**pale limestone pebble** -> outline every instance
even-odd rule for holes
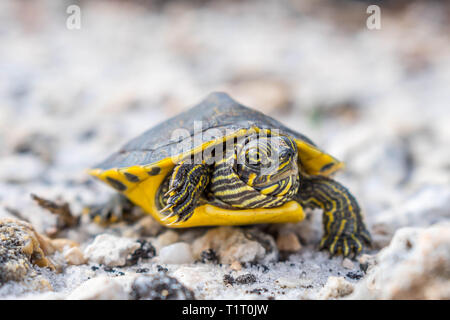
[[[342,267],[344,267],[346,269],[354,269],[354,263],[348,258],[344,258],[342,262]]]
[[[128,255],[132,253],[140,247],[139,243],[132,239],[105,234],[101,234],[96,237],[93,242],[84,250],[84,254],[90,263],[94,263],[103,264],[107,266],[123,266],[126,264]]]
[[[380,251],[376,257],[376,264],[371,268],[363,281],[356,286],[355,293],[349,298],[356,299],[450,299],[450,223],[442,223],[426,228],[402,228],[396,232],[389,246]]]
[[[52,257],[52,261],[56,261],[58,266],[57,269],[58,271],[62,271],[62,265],[66,263],[73,265],[80,265],[86,263],[86,260],[82,252],[79,248],[79,244],[76,242],[69,239],[63,238],[51,239],[47,238],[49,243],[50,243],[55,251],[60,254],[55,253]]]
[[[235,271],[240,271],[242,269],[242,265],[239,261],[235,261],[230,264],[230,269],[234,270]]]
[[[122,284],[115,278],[111,278],[107,276],[100,276],[95,278],[88,280],[84,282],[69,294],[66,298],[68,300],[129,300],[129,295]]]
[[[213,249],[217,254],[221,263],[230,264],[236,261],[242,262],[265,261],[272,260],[277,256],[278,252],[274,241],[272,237],[264,234],[256,229],[250,230],[244,230],[240,228],[228,227],[219,227],[210,230],[203,236],[195,240],[192,245],[193,249],[194,258],[199,259],[201,254],[204,250]]]
[[[279,251],[294,252],[295,252],[299,251],[302,247],[298,239],[297,235],[293,232],[288,232],[284,233],[284,232],[278,235],[276,242]]]
[[[64,252],[64,257],[67,263],[71,265],[80,265],[84,264],[88,261],[87,260],[84,255],[82,250],[79,250],[81,249],[77,247],[73,247],[68,249]]]
[[[318,298],[323,300],[332,299],[336,299],[341,298],[347,296],[353,292],[354,288],[353,284],[349,282],[342,277],[336,277],[332,276],[328,278],[328,279],[325,285],[318,294]]]
[[[191,246],[189,244],[182,242],[178,242],[164,247],[160,249],[160,252],[158,258],[159,263],[168,264],[189,264],[194,262],[194,258],[192,254]]]

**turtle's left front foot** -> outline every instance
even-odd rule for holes
[[[166,206],[159,211],[167,216],[163,220],[169,219],[174,216],[177,216],[177,220],[172,223],[177,223],[189,219],[197,206],[198,200],[209,182],[209,169],[207,165],[203,164],[193,164],[182,162],[175,167],[171,176],[169,186],[169,190],[165,193],[164,198]]]

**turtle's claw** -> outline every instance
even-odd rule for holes
[[[176,213],[178,212],[173,211],[172,212],[165,216],[166,217],[161,218],[161,221],[165,221],[178,214]]]
[[[356,258],[364,249],[364,244],[371,245],[371,238],[369,232],[365,230],[361,232],[354,234],[343,234],[335,236],[331,235],[325,235],[322,239],[320,243],[320,250],[327,250],[330,254],[331,257],[342,254],[345,258],[346,257],[352,256],[352,259]]]
[[[171,187],[164,195],[164,197],[169,197],[170,195],[174,195],[173,193],[176,189],[175,187]]]
[[[170,211],[172,209],[173,205],[169,203],[170,204],[167,204],[164,208],[160,210],[161,213],[165,213]]]

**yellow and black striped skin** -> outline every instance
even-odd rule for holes
[[[354,196],[343,186],[337,182],[327,177],[317,176],[302,176],[300,180],[300,191],[296,194],[296,199],[305,208],[319,208],[323,210],[323,220],[324,235],[320,243],[320,249],[328,249],[331,254],[342,254],[347,257],[352,253],[356,255],[362,251],[364,244],[371,244],[371,237],[364,223],[360,208]]]
[[[278,207],[291,200],[298,189],[297,148],[294,141],[286,136],[274,137],[260,137],[253,135],[236,145],[236,152],[216,162],[213,170],[210,188],[211,195],[215,198],[222,207],[233,209],[262,208]],[[276,170],[268,174],[262,174],[262,169],[276,163]],[[278,150],[273,150],[272,144],[276,144]],[[277,159],[271,159],[275,154]]]

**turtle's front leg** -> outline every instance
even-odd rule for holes
[[[180,162],[173,170],[169,185],[169,190],[165,193],[164,198],[166,205],[160,212],[167,215],[164,220],[177,215],[177,219],[174,223],[188,220],[191,216],[198,203],[198,200],[208,184],[210,179],[210,168],[205,164],[192,164],[184,162]]]
[[[310,177],[300,176],[300,187],[297,195],[297,199],[304,207],[313,208],[322,208],[324,213],[323,217],[324,235],[320,244],[321,249],[326,249],[333,255],[341,253],[345,256],[349,256],[352,252],[355,256],[362,251],[364,244],[370,245],[371,241],[371,236],[364,223],[360,208],[357,202],[351,193],[343,186],[337,182],[329,178],[318,176]]]

